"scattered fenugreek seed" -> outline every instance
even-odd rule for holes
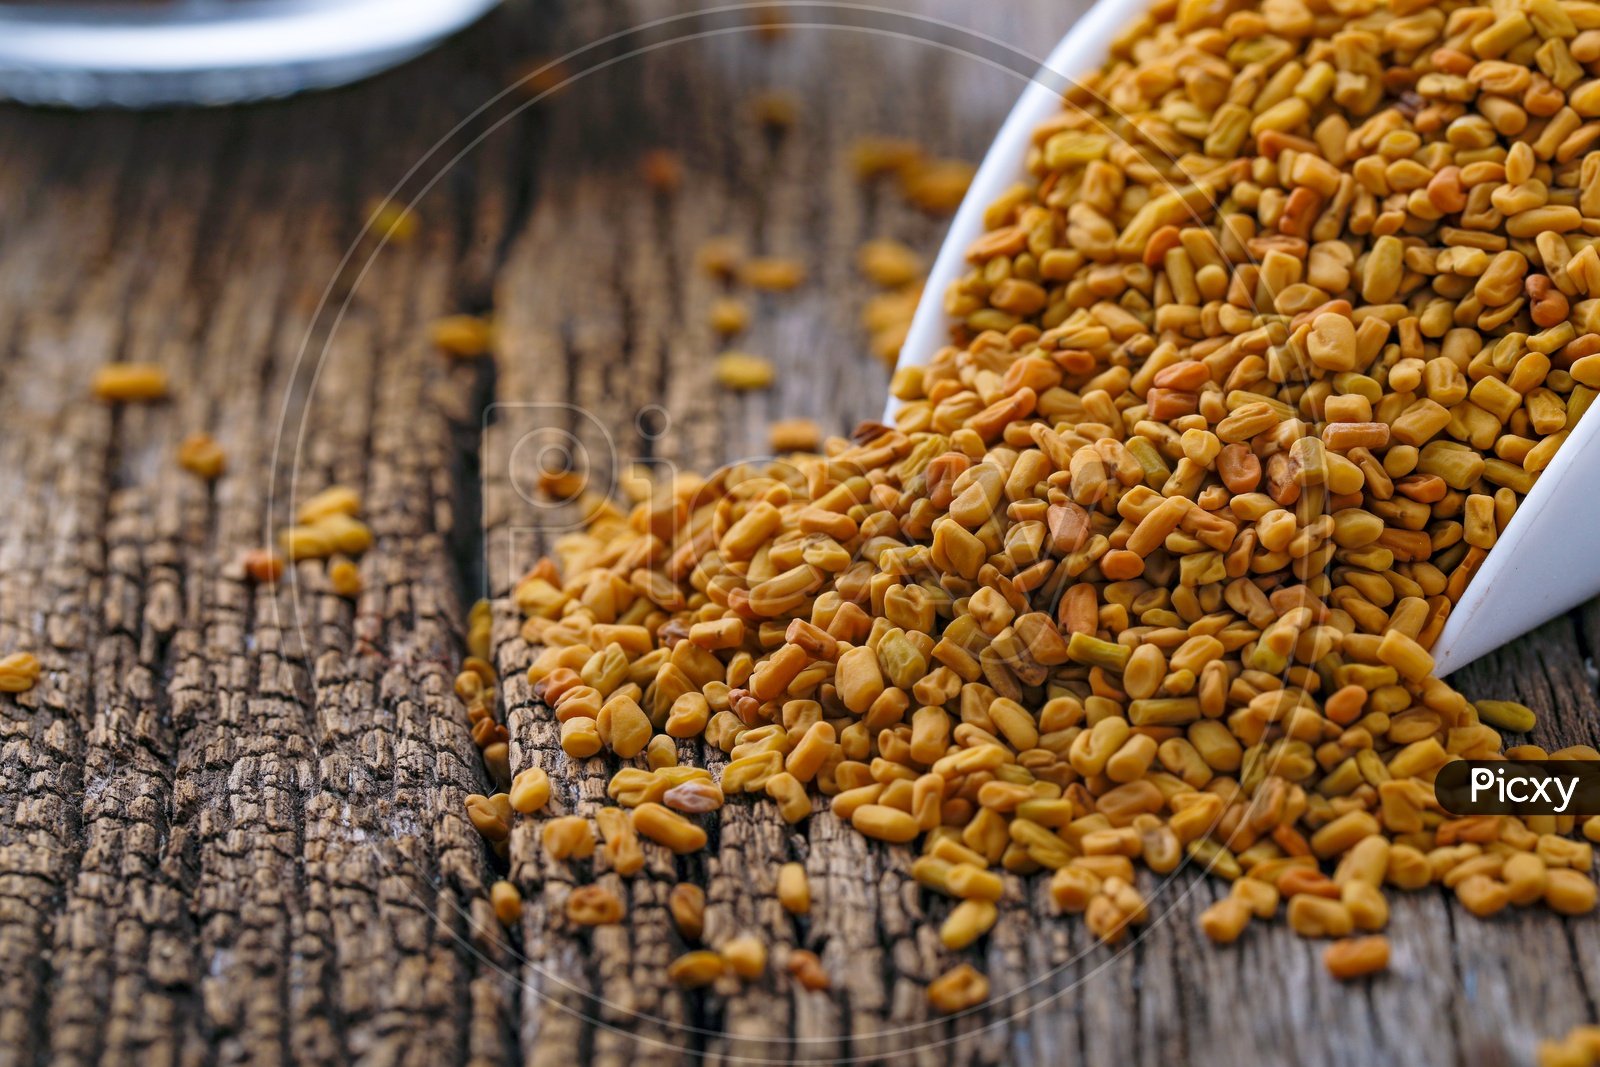
[[[623,903],[611,890],[596,884],[574,888],[567,898],[565,909],[568,919],[575,924],[587,926],[608,925],[619,923],[625,914]]]
[[[36,685],[42,671],[41,665],[32,654],[24,652],[15,652],[0,658],[0,692],[19,693],[28,691]]]
[[[645,153],[640,159],[640,174],[646,185],[656,192],[669,195],[677,192],[683,183],[684,173],[683,163],[678,155],[670,150],[656,149]]]
[[[947,1014],[965,1010],[976,1006],[988,999],[989,985],[987,978],[967,963],[961,963],[929,984],[927,991],[928,998],[933,1007],[939,1011]]]
[[[1390,945],[1387,937],[1380,935],[1343,939],[1333,942],[1324,952],[1324,963],[1331,974],[1340,979],[1349,979],[1370,974],[1387,969],[1390,959]]]
[[[725,972],[725,963],[722,956],[711,950],[693,950],[675,959],[668,967],[668,978],[684,988],[697,988],[710,984]]]
[[[677,883],[668,894],[668,910],[681,937],[688,941],[698,941],[703,932],[705,901],[704,891],[698,886],[688,883]]]
[[[857,258],[858,267],[862,274],[875,284],[884,288],[895,288],[911,282],[920,277],[923,271],[923,261],[914,251],[901,242],[886,237],[865,242],[858,251]]]
[[[365,213],[372,237],[379,240],[385,239],[396,244],[407,244],[415,237],[419,224],[417,214],[404,205],[386,198],[376,198],[368,202]]]
[[[721,954],[728,970],[746,980],[755,980],[763,974],[766,968],[768,954],[766,946],[759,938],[753,935],[742,935],[731,939],[722,947]]]
[[[789,955],[786,968],[804,988],[811,991],[823,991],[831,988],[831,980],[816,954],[807,950],[793,950]]]
[[[788,912],[799,915],[808,913],[811,906],[811,896],[809,882],[803,863],[789,862],[782,865],[779,870],[777,884],[777,894],[779,901]]]
[[[822,434],[821,428],[814,420],[803,418],[793,418],[773,421],[768,427],[769,445],[773,453],[806,452],[814,452],[821,446]]]
[[[347,598],[357,597],[363,590],[363,581],[358,567],[353,561],[341,555],[334,555],[327,564],[327,575],[330,587],[336,595]]]
[[[436,348],[449,355],[460,358],[471,358],[482,356],[491,346],[493,335],[491,324],[481,317],[465,314],[455,314],[435,320],[429,328],[430,339]]]
[[[749,326],[750,314],[748,305],[743,301],[733,297],[720,297],[713,301],[708,312],[708,320],[712,328],[719,334],[726,337],[740,333]]]
[[[738,277],[743,284],[753,288],[772,291],[783,291],[795,289],[804,281],[806,273],[804,265],[793,259],[781,257],[753,257],[740,264],[737,271]]]
[[[168,378],[165,369],[153,364],[133,363],[117,363],[98,368],[94,374],[91,386],[93,394],[101,400],[116,403],[133,403],[160,400],[168,394]]]
[[[522,916],[522,897],[516,886],[508,881],[502,880],[494,883],[490,890],[490,899],[497,918],[503,926],[512,927]]]
[[[199,477],[209,481],[220,477],[226,467],[226,453],[209,433],[198,432],[188,436],[178,445],[177,458],[180,466]]]
[[[714,373],[718,384],[730,390],[741,391],[764,389],[771,385],[775,377],[775,371],[772,363],[763,357],[741,352],[726,352],[716,358]]]

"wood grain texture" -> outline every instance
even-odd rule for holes
[[[725,807],[704,853],[679,859],[649,845],[646,870],[622,880],[600,861],[552,862],[536,843],[541,819],[518,818],[507,864],[494,859],[461,814],[464,795],[488,789],[450,680],[462,659],[465,605],[490,592],[514,768],[543,764],[558,783],[548,815],[598,808],[613,761],[568,762],[520,673],[531,656],[504,595],[514,577],[575,518],[530,492],[532,463],[551,441],[578,442],[601,471],[633,460],[699,469],[761,453],[769,418],[808,414],[836,433],[878,413],[887,375],[865,353],[854,251],[869,236],[898,236],[931,257],[943,226],[848,172],[850,142],[869,132],[915,137],[939,153],[977,159],[1020,87],[1005,60],[1047,50],[1083,5],[1026,0],[984,6],[929,0],[891,10],[795,7],[797,29],[766,43],[746,17],[640,0],[515,4],[408,68],[352,89],[241,111],[94,116],[0,108],[0,651],[33,650],[47,668],[41,686],[0,707],[0,1064],[644,1064],[862,1061],[914,1064],[1527,1064],[1536,1041],[1596,1017],[1600,922],[1529,911],[1483,923],[1431,890],[1394,901],[1392,972],[1345,986],[1325,976],[1318,946],[1259,923],[1232,949],[1206,944],[1193,918],[1220,890],[1192,872],[1144,883],[1160,920],[1118,953],[1052,912],[1040,880],[1009,877],[1001,921],[966,957],[992,977],[994,1001],[967,1018],[930,1018],[923,987],[954,961],[933,935],[948,906],[915,889],[906,850],[867,842],[824,809],[793,829],[766,802]],[[1600,741],[1595,670],[1600,608],[1591,603],[1460,673],[1468,695],[1519,699],[1540,713],[1538,744]],[[360,562],[367,589],[354,603],[331,595],[318,565],[302,563],[276,592],[248,585],[238,563],[292,501],[335,481],[360,487],[378,543]],[[693,268],[696,247],[717,233],[806,263],[809,281],[794,294],[762,296],[741,347],[770,356],[780,369],[774,390],[735,397],[714,388],[706,307],[722,286]],[[664,907],[677,880],[706,887],[708,942],[755,930],[773,945],[773,973],[749,986],[684,994],[664,981],[665,964],[683,948]],[[85,399],[92,369],[115,359],[160,362],[178,383],[170,402],[112,410]],[[423,328],[437,314],[494,307],[502,332],[496,359],[450,364],[428,348]],[[545,101],[513,93],[451,132],[530,63],[663,18],[670,20],[568,59],[576,80]],[[419,234],[404,245],[358,240],[368,201],[397,185],[418,199]],[[578,931],[563,916],[571,887],[598,879],[628,900],[628,925]],[[176,468],[175,445],[203,428],[227,448],[229,473],[209,487]],[[816,905],[797,921],[774,900],[775,868],[792,858],[808,867]],[[797,94],[799,123],[776,136],[749,117],[749,95],[772,87]],[[671,197],[644,187],[636,159],[657,146],[682,155],[688,179]],[[780,966],[793,947],[818,951],[834,982],[829,992],[798,992]],[[509,874],[528,902],[520,925],[502,932],[485,903],[487,883]],[[684,742],[679,755],[715,766],[722,754]]]

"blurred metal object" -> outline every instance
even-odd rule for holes
[[[0,97],[28,103],[80,107],[116,106],[133,108],[225,104],[280,97],[307,89],[326,88],[355,81],[415,57],[446,36],[478,19],[500,0],[131,0],[0,3]]]

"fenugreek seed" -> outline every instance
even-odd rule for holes
[[[1597,898],[1597,884],[1587,875],[1579,871],[1562,868],[1548,870],[1544,899],[1551,909],[1565,915],[1581,915],[1590,913],[1595,909]]]
[[[1216,902],[1204,910],[1198,919],[1202,932],[1212,941],[1221,944],[1229,944],[1237,940],[1249,923],[1253,913],[1249,905],[1239,898],[1231,896]]]
[[[474,794],[467,797],[465,804],[469,819],[480,834],[487,840],[494,842],[504,841],[509,834],[511,810],[509,800],[504,794],[496,794],[491,797]]]
[[[790,953],[786,968],[805,989],[812,991],[822,991],[830,988],[831,980],[822,966],[819,958],[812,952],[805,950],[795,950]]]
[[[668,893],[668,910],[679,933],[686,941],[697,941],[703,933],[705,901],[704,890],[690,883],[679,883]]]
[[[989,930],[998,919],[998,909],[992,902],[980,900],[964,900],[957,904],[941,927],[939,937],[946,948],[955,951],[966,947]]]
[[[1380,935],[1336,940],[1325,949],[1323,958],[1325,966],[1334,977],[1345,980],[1363,976],[1387,969],[1390,958],[1390,946],[1387,938]]]
[[[284,564],[283,558],[268,549],[254,549],[244,555],[242,562],[246,575],[254,582],[265,585],[275,583],[283,576]]]
[[[576,925],[589,926],[608,925],[620,923],[626,912],[622,902],[611,890],[597,885],[589,885],[576,888],[568,895],[565,910],[568,919]]]
[[[226,453],[209,433],[198,432],[185,438],[178,448],[177,457],[180,466],[199,477],[209,481],[220,477],[226,467]]]
[[[775,371],[771,362],[762,357],[742,352],[727,352],[718,356],[715,362],[714,372],[717,382],[725,388],[736,391],[763,389],[771,385],[775,377]]]
[[[909,201],[926,212],[936,215],[946,215],[954,212],[964,198],[975,171],[973,164],[959,160],[935,160],[927,162],[914,162],[901,171],[902,190]]]
[[[705,846],[707,838],[704,830],[687,819],[658,803],[646,802],[635,808],[633,814],[634,824],[639,833],[664,846],[674,853],[683,854],[697,851]]]
[[[669,195],[676,192],[682,186],[684,171],[682,160],[676,153],[663,149],[656,149],[645,153],[640,160],[640,175],[647,186],[656,192]]]
[[[358,566],[348,558],[336,555],[328,561],[327,576],[330,587],[335,594],[342,597],[353,598],[357,596],[363,591],[364,585]]]
[[[1534,712],[1524,705],[1509,701],[1480,700],[1473,703],[1481,721],[1502,730],[1518,733],[1526,733],[1533,730],[1537,720]]]
[[[743,935],[731,939],[722,946],[721,955],[728,970],[747,981],[758,979],[765,972],[768,955],[766,945],[755,935]]]
[[[164,398],[168,391],[168,379],[165,369],[152,364],[118,363],[96,369],[91,384],[92,392],[98,399],[115,403],[133,403],[154,401]]]
[[[744,284],[753,288],[772,291],[790,290],[799,286],[805,279],[805,266],[796,260],[778,257],[757,257],[746,260],[737,267],[739,280]]]
[[[511,927],[520,920],[522,913],[522,900],[520,892],[512,883],[502,880],[494,883],[490,890],[490,899],[497,919],[504,926]]]
[[[695,950],[678,957],[668,967],[668,977],[679,986],[692,989],[708,985],[724,973],[726,965],[722,955],[709,950]]]
[[[712,302],[708,312],[708,320],[713,330],[725,337],[739,333],[746,329],[750,320],[750,312],[747,304],[740,300],[730,297],[721,297]]]
[[[907,246],[895,240],[885,238],[869,241],[862,245],[857,254],[858,266],[862,274],[875,284],[887,288],[897,287],[912,281],[922,274],[923,265],[919,256]]]
[[[370,200],[366,205],[365,213],[371,233],[375,238],[404,245],[414,238],[419,226],[419,219],[416,213],[405,205],[388,198]]]
[[[594,834],[587,819],[579,816],[566,816],[552,819],[544,825],[542,838],[545,851],[554,859],[558,860],[587,858],[593,854],[595,847]]]
[[[18,652],[9,654],[0,659],[0,692],[19,693],[28,691],[36,685],[42,670],[38,661],[31,653]]]
[[[477,316],[459,314],[445,317],[434,321],[429,328],[429,336],[434,346],[449,355],[459,358],[475,358],[487,352],[492,342],[492,329],[487,321]]]
[[[811,896],[809,883],[804,866],[796,862],[790,862],[782,865],[779,870],[777,885],[777,896],[783,907],[792,914],[807,914],[811,906]]]
[[[989,983],[987,978],[973,968],[970,964],[962,963],[937,978],[929,984],[927,993],[930,1004],[937,1010],[946,1014],[966,1010],[982,1003],[989,997]]]
[[[822,431],[818,424],[813,420],[802,418],[775,420],[768,427],[769,446],[774,453],[805,452],[815,452],[821,447]]]
[[[521,814],[531,814],[542,809],[549,800],[550,792],[550,783],[546,773],[542,768],[531,767],[518,772],[513,781],[509,792],[510,804],[513,810]]]

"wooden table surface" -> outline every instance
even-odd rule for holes
[[[1041,880],[1010,877],[999,925],[965,956],[992,977],[995,1001],[959,1020],[930,1019],[923,985],[954,962],[933,934],[948,905],[916,891],[906,849],[869,844],[823,810],[790,829],[766,802],[724,808],[706,853],[677,860],[656,848],[635,879],[544,858],[532,817],[517,820],[508,871],[529,902],[519,928],[502,933],[487,907],[485,886],[504,872],[461,816],[463,796],[488,788],[451,682],[463,654],[464,609],[486,589],[496,596],[572,518],[528,492],[533,457],[565,432],[603,469],[608,456],[699,468],[761,452],[769,418],[809,414],[837,433],[878,412],[887,375],[866,353],[854,251],[865,238],[895,235],[931,256],[943,226],[850,174],[849,144],[866,133],[913,137],[941,154],[977,159],[1021,85],[1014,75],[1072,24],[1081,2],[927,0],[903,11],[793,6],[799,27],[768,43],[750,31],[748,12],[701,14],[648,27],[570,59],[577,80],[546,102],[497,96],[530,62],[684,10],[645,0],[570,0],[564,6],[516,3],[407,68],[346,90],[247,109],[140,115],[0,110],[0,648],[35,651],[47,673],[34,691],[0,704],[0,1064],[624,1064],[885,1061],[933,1064],[1485,1064],[1530,1062],[1535,1041],[1596,1018],[1600,922],[1522,910],[1480,922],[1435,890],[1395,899],[1389,974],[1342,986],[1322,971],[1320,946],[1260,923],[1230,949],[1205,943],[1193,918],[1220,890],[1192,872],[1145,884],[1159,919],[1120,952],[1096,945],[1079,920],[1054,917]],[[1540,712],[1539,744],[1600,741],[1594,666],[1600,612],[1592,603],[1462,671],[1468,696],[1520,699]],[[367,589],[354,604],[330,595],[318,565],[304,563],[276,593],[243,582],[238,562],[296,497],[336,481],[361,488],[378,543],[360,562]],[[723,233],[807,264],[809,281],[793,294],[761,297],[743,346],[777,362],[777,387],[736,397],[714,388],[706,308],[719,286],[692,265],[702,239]],[[805,993],[775,973],[727,997],[671,988],[664,965],[682,949],[663,902],[678,879],[708,887],[708,940],[745,930],[820,953],[834,988]],[[505,600],[497,602],[496,650],[516,768],[537,759],[559,770],[554,812],[591,812],[604,797],[605,760],[567,766],[519,671],[531,658]],[[167,403],[111,409],[86,398],[93,369],[116,360],[160,362],[176,383]],[[493,307],[502,331],[496,358],[452,364],[429,347],[424,328],[439,314]],[[416,238],[381,250],[357,241],[368,201],[397,186],[420,197]],[[558,907],[571,885],[596,877],[628,898],[629,924],[575,933]],[[203,428],[227,448],[229,472],[209,487],[174,465],[177,442]],[[809,867],[816,901],[808,920],[791,920],[772,897],[776,864],[795,857]],[[775,87],[798,94],[800,121],[784,135],[765,133],[748,113],[750,94]],[[657,146],[682,154],[687,180],[673,197],[643,187],[637,158]]]

